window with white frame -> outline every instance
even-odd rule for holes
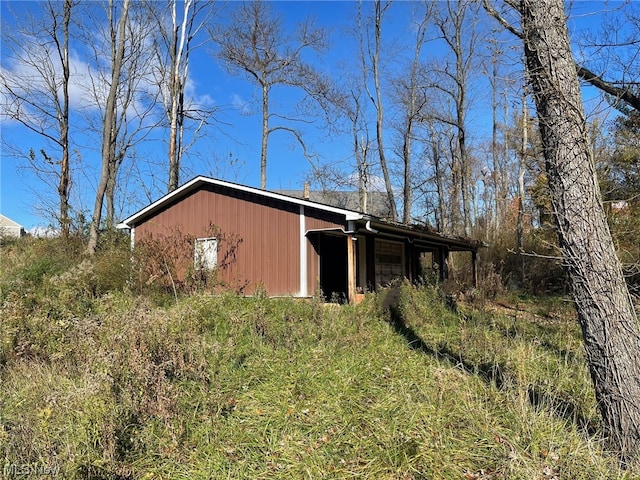
[[[194,265],[197,270],[212,270],[217,266],[218,240],[214,236],[209,238],[198,238],[195,240],[194,257]]]

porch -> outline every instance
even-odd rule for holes
[[[317,231],[309,231],[305,234],[319,257],[319,270],[318,287],[327,300],[355,302],[359,293],[375,291],[394,282],[406,279],[412,283],[437,279],[442,281],[449,277],[449,260],[450,252],[458,251],[467,252],[471,255],[471,274],[473,285],[477,284],[477,253],[480,243],[464,239],[444,236],[430,230],[382,222],[359,225],[352,221],[349,230],[329,229]]]

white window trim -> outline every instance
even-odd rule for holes
[[[203,238],[196,238],[194,244],[194,265],[197,270],[212,270],[218,266],[218,241],[217,237],[205,237]]]

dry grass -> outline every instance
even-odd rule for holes
[[[384,308],[384,300],[371,294],[360,305],[325,309],[319,301],[190,295],[169,306],[158,306],[147,298],[116,290],[110,293],[90,293],[77,281],[60,282],[53,288],[47,278],[40,279],[38,288],[3,284],[1,333],[0,460],[3,465],[38,465],[59,467],[62,479],[376,478],[376,479],[631,479],[635,474],[618,470],[615,458],[603,450],[600,425],[575,322],[555,305],[551,307],[529,300],[518,305],[515,317],[510,309],[460,307],[456,313],[445,307],[437,290],[403,288],[397,305]],[[69,291],[81,302],[81,307],[57,298],[71,298]],[[67,289],[67,297],[47,296]]]

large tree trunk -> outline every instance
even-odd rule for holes
[[[527,68],[535,97],[546,163],[546,167],[561,247],[571,283],[579,320],[583,332],[588,363],[608,439],[620,453],[623,463],[640,465],[640,338],[637,319],[605,218],[588,138],[576,68],[571,52],[562,0],[520,0]]]

